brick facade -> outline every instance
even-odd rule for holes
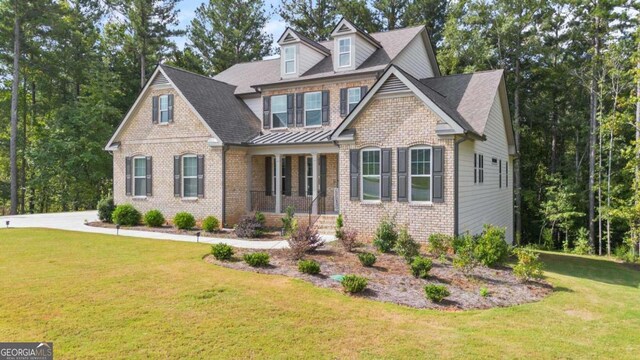
[[[380,219],[386,215],[394,217],[399,225],[407,225],[410,233],[417,241],[426,241],[431,233],[445,233],[453,235],[454,229],[454,191],[453,187],[454,161],[454,139],[436,136],[435,129],[439,117],[424,105],[422,101],[412,96],[375,98],[351,125],[356,131],[355,143],[340,145],[340,159],[346,159],[340,162],[340,205],[346,226],[355,228],[363,239],[370,239],[374,233]],[[397,147],[410,147],[415,145],[444,146],[444,202],[425,205],[397,201]],[[384,201],[374,204],[367,204],[350,200],[349,186],[350,182],[349,153],[350,149],[361,149],[367,147],[392,148],[392,194],[391,201]]]

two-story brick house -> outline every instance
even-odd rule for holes
[[[114,198],[117,203],[131,203],[143,211],[156,208],[171,216],[179,211],[188,211],[199,217],[215,215],[231,226],[245,214],[260,210],[276,221],[287,206],[293,205],[299,214],[343,214],[346,224],[366,236],[372,234],[379,219],[387,214],[408,227],[416,238],[423,241],[432,233],[480,232],[484,223],[506,227],[509,241],[513,239],[512,161],[516,154],[502,70],[442,77],[424,26],[367,35],[344,18],[335,28],[329,41],[315,42],[288,28],[279,39],[280,58],[238,64],[211,78],[160,64],[106,147],[114,158]]]

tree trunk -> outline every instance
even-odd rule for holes
[[[27,143],[27,118],[28,114],[27,109],[27,86],[26,75],[23,81],[23,99],[22,103],[23,111],[22,137],[21,166],[20,173],[21,171],[20,192],[20,213],[23,214],[25,213],[26,192],[26,177],[27,163],[26,159]]]
[[[519,155],[514,162],[514,181],[515,203],[515,238],[517,245],[521,245],[522,229],[521,214],[522,210],[521,195],[521,161]],[[515,65],[515,78],[514,101],[514,132],[516,148],[518,152],[520,148],[520,99],[519,95],[520,77],[520,65],[519,58],[516,58]]]
[[[588,211],[589,233],[590,245],[595,250],[596,243],[595,214],[595,162],[596,138],[596,133],[598,128],[597,121],[597,96],[598,64],[600,53],[600,47],[599,28],[600,20],[597,16],[595,19],[594,42],[595,55],[593,60],[592,69],[590,91],[590,120],[589,143],[589,181],[588,186],[589,206]]]
[[[635,134],[636,148],[636,168],[635,170],[636,186],[635,190],[636,194],[639,190],[640,180],[640,56],[636,65],[637,69],[636,97],[636,111],[635,118],[636,130]],[[637,210],[640,206],[640,196],[636,195],[635,202],[636,208]],[[637,51],[640,55],[640,33],[637,40]],[[640,240],[636,236],[636,240],[640,246]]]
[[[19,68],[20,46],[20,25],[18,9],[18,0],[14,1],[14,48],[12,88],[11,103],[11,114],[10,153],[10,191],[11,195],[10,214],[14,216],[17,212],[18,200],[18,182],[17,159],[17,136],[19,81]]]

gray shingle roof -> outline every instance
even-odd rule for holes
[[[249,141],[249,145],[263,145],[286,144],[300,144],[319,143],[330,142],[329,138],[333,130],[310,131],[284,132],[273,132],[266,134],[260,135]]]
[[[323,78],[338,75],[354,74],[378,71],[383,71],[394,58],[423,30],[425,26],[418,26],[384,32],[370,34],[371,37],[381,44],[382,48],[377,49],[367,60],[354,70],[336,73],[333,68],[332,58],[328,56],[299,77],[294,79],[281,79],[280,58],[237,64],[215,76],[214,79],[231,84],[237,85],[236,94],[248,94],[257,92],[252,86],[266,84]],[[328,49],[333,48],[333,40],[318,43]]]
[[[261,122],[242,100],[236,97],[234,93],[236,86],[232,85],[204,76],[196,74],[177,68],[165,65],[159,65],[165,73],[220,139],[224,144],[239,144],[245,142],[259,134],[261,130]]]
[[[295,30],[291,28],[287,28],[290,30],[297,36],[298,36],[301,41],[321,51],[322,52],[329,53],[330,55],[331,51],[328,48],[312,40]]]

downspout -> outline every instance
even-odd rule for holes
[[[454,237],[459,235],[459,173],[459,144],[469,139],[466,134],[461,139],[455,140],[454,145]]]
[[[221,202],[222,214],[221,218],[223,227],[226,226],[226,153],[228,149],[228,145],[223,145],[221,157],[222,161],[222,193]]]

